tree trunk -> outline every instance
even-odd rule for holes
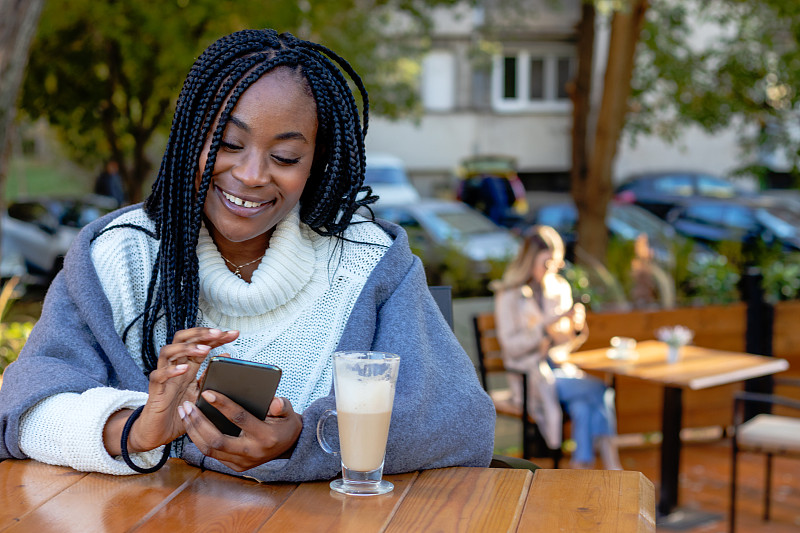
[[[3,197],[10,159],[12,126],[16,115],[16,102],[27,62],[30,45],[36,30],[44,0],[0,0],[0,72],[0,206],[5,203]]]
[[[588,120],[590,109],[595,31],[595,9],[593,4],[586,2],[582,6],[581,19],[577,25],[576,30],[578,37],[577,47],[578,63],[576,76],[569,88],[569,93],[573,106],[573,122],[571,134],[571,143],[572,149],[570,182],[572,195],[576,202],[580,194],[586,187],[586,182],[588,178],[588,159],[587,136]]]
[[[613,192],[612,177],[613,164],[627,111],[635,52],[648,6],[648,0],[631,0],[627,10],[614,12],[612,20],[603,93],[588,169],[588,175],[582,187],[573,187],[572,192],[578,212],[578,245],[591,256],[604,264],[606,259],[607,235],[605,220],[607,206]]]

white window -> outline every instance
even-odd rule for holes
[[[571,104],[565,86],[574,76],[576,68],[575,48],[568,46],[553,46],[536,49],[506,52],[494,57],[492,73],[492,105],[496,111],[569,111]]]
[[[455,63],[452,53],[441,51],[435,51],[428,54],[423,60],[421,85],[422,101],[425,109],[431,111],[448,111],[453,109],[455,105]]]

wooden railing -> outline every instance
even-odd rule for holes
[[[631,337],[640,340],[655,338],[655,331],[661,326],[684,325],[695,331],[694,345],[732,351],[746,351],[747,307],[743,302],[730,305],[694,307],[667,310],[639,311],[616,313],[588,313],[589,337],[581,349],[591,349],[609,346],[610,338],[615,335]],[[621,377],[616,380],[618,429],[619,433],[634,433],[660,430],[660,413],[662,402],[662,388],[633,379]],[[742,383],[697,391],[684,391],[684,427],[728,426],[732,421],[732,392],[742,389]],[[789,360],[790,366],[787,375],[800,376],[800,327],[797,319],[800,315],[800,301],[778,302],[774,307],[774,317],[771,355]],[[776,394],[797,395],[795,390],[776,388]]]

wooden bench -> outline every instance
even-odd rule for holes
[[[479,374],[484,388],[489,394],[493,401],[497,414],[521,420],[522,424],[522,452],[524,458],[539,457],[548,457],[553,460],[554,468],[558,468],[559,463],[563,454],[561,448],[554,450],[548,447],[531,413],[527,409],[527,405],[518,405],[511,401],[511,391],[506,385],[505,380],[500,379],[502,387],[498,387],[493,384],[490,376],[497,376],[504,377],[510,374],[521,375],[523,396],[527,398],[528,382],[527,377],[524,373],[505,368],[500,352],[500,346],[496,335],[494,314],[486,313],[473,316],[473,322],[478,358]]]

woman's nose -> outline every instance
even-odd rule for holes
[[[263,185],[269,182],[269,175],[267,161],[265,157],[255,151],[247,151],[242,153],[232,168],[232,173],[233,177],[250,187],[255,187]]]

